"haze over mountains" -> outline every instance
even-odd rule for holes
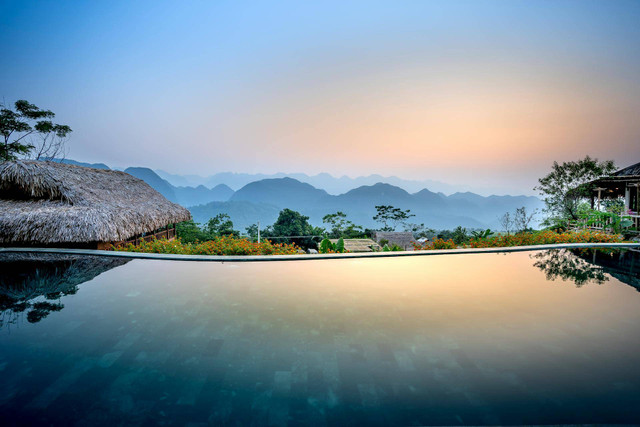
[[[264,179],[289,177],[324,190],[330,194],[336,195],[344,193],[354,188],[365,185],[371,185],[382,182],[400,187],[410,192],[416,192],[428,187],[432,191],[448,194],[461,191],[468,191],[470,187],[451,185],[443,182],[432,180],[410,180],[399,178],[395,176],[384,176],[377,174],[352,178],[347,176],[335,177],[327,173],[322,173],[315,175],[309,175],[302,173],[294,173],[256,174],[224,172],[205,177],[194,175],[181,175],[171,174],[161,170],[155,170],[159,176],[175,186],[194,186],[203,185],[207,187],[213,187],[219,184],[224,183],[235,191],[250,183]]]
[[[517,208],[524,206],[530,211],[542,208],[542,202],[534,196],[483,196],[470,192],[458,192],[448,195],[424,187],[415,192],[387,182],[360,185],[336,195],[290,176],[271,178],[259,178],[243,185],[235,192],[230,185],[216,181],[222,177],[228,177],[235,185],[252,177],[261,177],[267,175],[233,174],[218,174],[210,177],[209,185],[174,185],[174,183],[188,184],[194,182],[192,178],[172,174],[170,182],[151,169],[140,167],[129,167],[124,171],[143,180],[170,200],[189,208],[196,222],[204,223],[210,218],[220,213],[229,213],[237,230],[244,231],[245,227],[260,222],[263,227],[273,223],[283,208],[294,209],[310,217],[312,225],[322,225],[322,216],[339,211],[345,212],[350,220],[367,228],[375,228],[376,224],[372,219],[376,212],[374,206],[383,204],[410,210],[415,216],[409,221],[436,229],[450,229],[459,225],[470,228],[487,228],[499,229],[498,218],[506,212],[513,212]],[[70,160],[64,160],[69,163],[97,167]],[[98,167],[107,168],[102,163]]]

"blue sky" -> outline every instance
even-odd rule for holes
[[[122,166],[142,165],[179,173],[252,172],[328,172],[335,175],[388,174],[494,188],[496,192],[527,193],[554,160],[571,160],[587,155],[614,159],[621,166],[640,161],[640,2],[613,1],[281,2],[57,2],[1,1],[0,6],[0,38],[5,56],[0,72],[0,95],[7,104],[21,98],[57,112],[57,119],[75,129],[69,144],[71,158]]]

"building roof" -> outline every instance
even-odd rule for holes
[[[375,231],[372,237],[375,241],[379,243],[383,239],[388,241],[390,245],[395,244],[401,247],[406,250],[413,249],[413,244],[416,240],[411,232],[393,232]]]
[[[375,247],[378,252],[382,248],[374,241],[370,239],[343,239],[345,249],[350,252],[373,252]],[[337,243],[339,239],[329,239],[333,244]]]
[[[169,201],[143,181],[124,172],[98,169],[47,161],[13,161],[0,164],[0,244],[38,244],[104,242],[122,241],[143,233],[148,233],[172,223],[188,220],[191,216],[188,210]]]
[[[591,185],[594,195],[597,190],[607,190],[603,193],[601,193],[601,197],[606,198],[611,198],[624,197],[626,188],[630,186],[637,186],[640,182],[640,162],[619,170],[611,174],[611,175],[594,180],[589,183]]]
[[[621,177],[623,177],[640,176],[640,162],[635,164],[619,170],[612,174],[612,176]]]

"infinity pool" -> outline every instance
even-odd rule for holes
[[[246,263],[207,263],[48,255],[0,254],[0,424],[151,425],[218,424],[237,425],[419,425],[594,423],[640,423],[640,261],[633,252],[609,253],[558,251],[398,258]]]

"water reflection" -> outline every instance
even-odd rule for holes
[[[58,254],[8,253],[0,255],[0,328],[16,323],[25,316],[28,323],[36,323],[40,321],[51,313],[62,310],[64,306],[60,301],[61,297],[76,294],[79,285],[92,279],[104,272],[127,263],[128,259]]]
[[[569,249],[555,249],[534,253],[531,257],[537,261],[533,264],[545,273],[547,280],[556,280],[571,281],[578,287],[591,283],[600,285],[608,281],[610,276],[614,277],[621,282],[640,290],[640,252],[633,250]]]
[[[640,423],[640,333],[640,294],[610,276],[606,286],[560,286],[547,282],[528,253],[412,257],[380,259],[252,263],[206,263],[136,260],[98,277],[76,294],[59,298],[66,308],[35,324],[26,323],[10,334],[0,334],[0,424],[159,425],[498,425],[592,423]]]

